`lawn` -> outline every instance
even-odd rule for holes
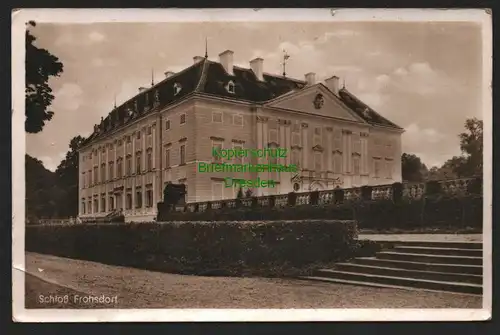
[[[216,277],[205,277],[170,274],[102,264],[93,262],[69,259],[33,253],[26,253],[26,271],[35,275],[26,275],[26,308],[189,308],[481,308],[481,297],[477,296],[435,292],[416,291],[355,286],[287,279]],[[72,297],[86,294],[111,297],[117,296],[117,303],[110,305],[90,304],[74,304]],[[71,304],[40,304],[39,295],[51,295],[69,295]]]

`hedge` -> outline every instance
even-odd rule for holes
[[[204,212],[172,212],[161,216],[162,220],[217,221],[240,221],[285,220],[326,219],[331,220],[357,220],[359,228],[374,229],[383,229],[400,228],[415,229],[428,227],[455,228],[473,227],[482,228],[482,211],[483,201],[481,196],[472,196],[463,197],[451,197],[435,196],[418,200],[403,199],[397,203],[392,200],[373,200],[351,201],[321,205],[308,205],[290,206],[278,208],[262,207],[249,207],[214,209]]]
[[[289,275],[297,269],[303,269],[313,264],[333,262],[349,258],[354,254],[356,246],[357,229],[355,221],[325,220],[301,220],[303,221],[225,222],[199,222],[139,223],[125,224],[121,223],[97,224],[38,226],[26,227],[26,250],[65,257],[95,261],[110,264],[135,267],[184,274],[211,275],[265,275],[272,276]]]

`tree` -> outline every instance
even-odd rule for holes
[[[405,181],[416,182],[420,182],[424,180],[424,178],[428,171],[426,166],[422,162],[420,158],[413,154],[403,153],[401,158],[402,166],[402,179]]]
[[[245,197],[247,198],[251,198],[253,195],[253,191],[251,189],[247,189],[245,192]]]
[[[465,161],[461,167],[463,175],[469,177],[482,175],[483,163],[483,121],[476,118],[472,118],[465,121],[465,132],[459,134],[460,142],[460,147],[465,158]]]
[[[25,169],[26,181],[25,185],[26,189],[26,218],[31,221],[42,218],[53,218],[58,216],[58,201],[62,196],[62,192],[56,184],[56,175],[52,172],[46,169],[41,161],[28,155],[25,155]]]
[[[46,122],[52,119],[54,112],[48,110],[54,98],[52,91],[48,83],[49,77],[59,76],[63,70],[63,65],[58,58],[45,49],[39,48],[34,45],[36,39],[27,28],[25,42],[26,53],[25,70],[26,68],[25,87],[25,101],[26,99],[25,114],[26,118],[25,123],[25,130],[29,133],[38,133],[42,130]],[[35,22],[31,21],[28,24],[28,28],[36,26]]]
[[[77,136],[70,140],[69,148],[71,149],[67,153],[65,159],[62,160],[55,172],[57,179],[57,184],[59,188],[65,192],[64,196],[65,197],[59,200],[60,208],[59,212],[62,217],[74,217],[78,215],[78,206],[79,202],[78,195],[79,174],[78,170],[79,160],[78,150],[85,140],[82,136]]]

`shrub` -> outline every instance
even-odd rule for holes
[[[372,187],[370,186],[362,186],[361,189],[361,196],[363,200],[368,201],[372,200]]]
[[[426,196],[434,196],[440,194],[442,190],[441,183],[440,185],[439,181],[433,180],[431,180],[426,183],[425,192]]]
[[[311,219],[356,220],[360,228],[373,229],[419,229],[424,227],[457,228],[471,227],[482,228],[482,196],[468,196],[466,197],[434,197],[416,200],[403,199],[397,203],[389,199],[380,199],[368,201],[345,201],[341,203],[332,203],[313,206],[307,205],[288,206],[280,208],[263,207],[254,202],[255,207],[226,208],[212,211],[187,213],[171,212],[162,216],[160,221],[254,221],[277,220],[306,220]]]
[[[225,275],[242,275],[255,274],[272,276],[286,274],[288,270],[304,267],[316,263],[343,260],[352,256],[357,230],[355,221],[297,220],[295,221],[269,221],[249,222],[245,221],[211,222],[173,222],[169,223],[95,224],[64,226],[34,226],[26,227],[26,250],[72,258],[83,259],[111,264],[144,268],[177,273],[206,275],[210,274]]]

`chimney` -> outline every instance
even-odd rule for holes
[[[194,64],[195,64],[203,60],[205,58],[200,56],[195,56],[194,58],[193,56]]]
[[[305,79],[307,83],[307,85],[314,85],[315,83],[315,73],[311,72],[305,75]]]
[[[263,75],[263,59],[261,58],[256,58],[250,61],[250,66],[255,75],[259,81],[263,81],[264,80]]]
[[[220,54],[219,55],[220,62],[223,67],[228,74],[233,75],[233,56],[234,52],[230,50],[226,50]]]
[[[143,92],[147,89],[145,87],[139,87],[139,92]]]
[[[174,75],[176,73],[171,71],[166,71],[164,74],[166,78],[168,78]]]
[[[326,85],[330,91],[337,95],[339,94],[339,77],[335,76],[333,76],[325,80]]]

